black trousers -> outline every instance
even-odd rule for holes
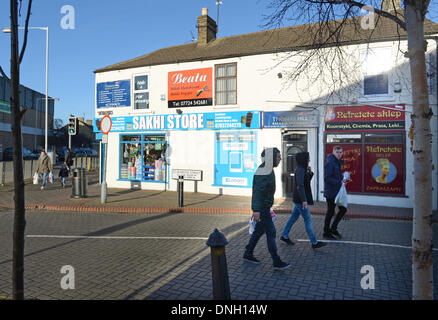
[[[337,230],[338,225],[341,220],[345,214],[347,210],[348,209],[342,206],[339,206],[339,210],[330,228],[330,224],[332,219],[335,214],[335,210],[336,206],[334,198],[326,198],[327,206],[327,210],[325,218],[324,229],[324,233],[327,233],[331,231],[329,230]]]

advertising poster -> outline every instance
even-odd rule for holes
[[[178,71],[168,73],[168,107],[171,108],[187,107],[212,106],[213,89],[212,84],[212,68],[203,68],[201,69],[197,69]]]
[[[381,108],[372,106],[350,106],[328,107],[326,111],[325,122],[325,132],[336,131],[396,131],[405,130],[405,118],[404,105],[386,105]]]
[[[334,146],[341,146],[343,149],[343,157],[344,163],[341,168],[342,172],[348,171],[350,173],[350,177],[351,181],[346,185],[347,192],[362,192],[362,145],[358,144],[357,145],[349,144],[326,144],[326,155],[325,159],[327,159],[327,156],[332,153]]]
[[[405,171],[405,164],[404,157],[405,151],[403,145],[390,145],[386,144],[382,145],[374,144],[376,145],[365,145],[364,156],[365,154],[365,169],[364,176],[365,192],[370,193],[383,193],[404,195],[405,191],[404,189],[405,181],[404,173]]]
[[[215,142],[216,146],[215,151],[214,180],[214,186],[241,187],[252,187],[253,176],[257,168],[257,133],[253,131],[247,131],[243,132],[233,131],[227,132],[222,131],[215,134]]]
[[[122,107],[126,107],[131,105],[130,86],[130,80],[122,80],[118,81],[100,83],[97,83],[96,92],[97,108],[107,108]]]

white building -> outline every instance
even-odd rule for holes
[[[303,25],[221,38],[216,38],[216,23],[204,12],[198,19],[198,42],[161,49],[137,58],[115,64],[95,71],[96,86],[95,129],[103,116],[108,115],[112,118],[112,127],[108,137],[107,187],[118,188],[142,187],[142,189],[177,190],[176,170],[185,170],[185,178],[199,181],[185,183],[185,191],[196,191],[215,194],[251,195],[252,177],[260,162],[260,154],[265,147],[277,147],[282,151],[283,162],[276,170],[277,188],[276,197],[290,197],[295,162],[294,155],[300,151],[308,151],[311,156],[311,165],[315,173],[312,188],[315,199],[323,201],[323,171],[325,158],[335,144],[343,146],[345,163],[343,169],[349,171],[353,181],[347,185],[351,203],[380,205],[396,207],[413,207],[413,190],[412,157],[408,135],[412,103],[408,60],[400,53],[407,48],[406,36],[390,20],[381,18],[372,33],[366,29],[359,34],[347,32],[342,48],[349,60],[337,61],[333,70],[309,65],[306,78],[295,81],[288,79],[288,71],[296,69],[301,58],[296,54],[301,47],[309,45]],[[436,54],[438,24],[427,20],[425,25],[428,47],[430,103],[437,115]],[[434,167],[437,168],[437,116],[432,118]],[[323,64],[334,54],[333,48],[327,48]],[[434,189],[438,191],[436,169],[433,178]],[[437,209],[437,195],[435,191],[433,205]]]

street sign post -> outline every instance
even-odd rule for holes
[[[107,160],[108,138],[108,134],[111,130],[112,122],[111,118],[107,115],[102,118],[100,125],[100,129],[103,135],[102,138],[102,142],[105,146],[104,145],[105,150],[104,157],[104,166],[103,179],[101,189],[101,203],[105,205],[107,198],[107,189],[106,176]]]

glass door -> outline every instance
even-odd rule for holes
[[[282,159],[283,157],[282,183],[283,185],[283,195],[288,198],[293,196],[293,190],[295,174],[296,165],[296,161],[295,157],[298,152],[304,152],[308,150],[307,145],[308,136],[306,131],[290,131],[283,133],[282,139],[283,151],[282,149],[283,154]]]

